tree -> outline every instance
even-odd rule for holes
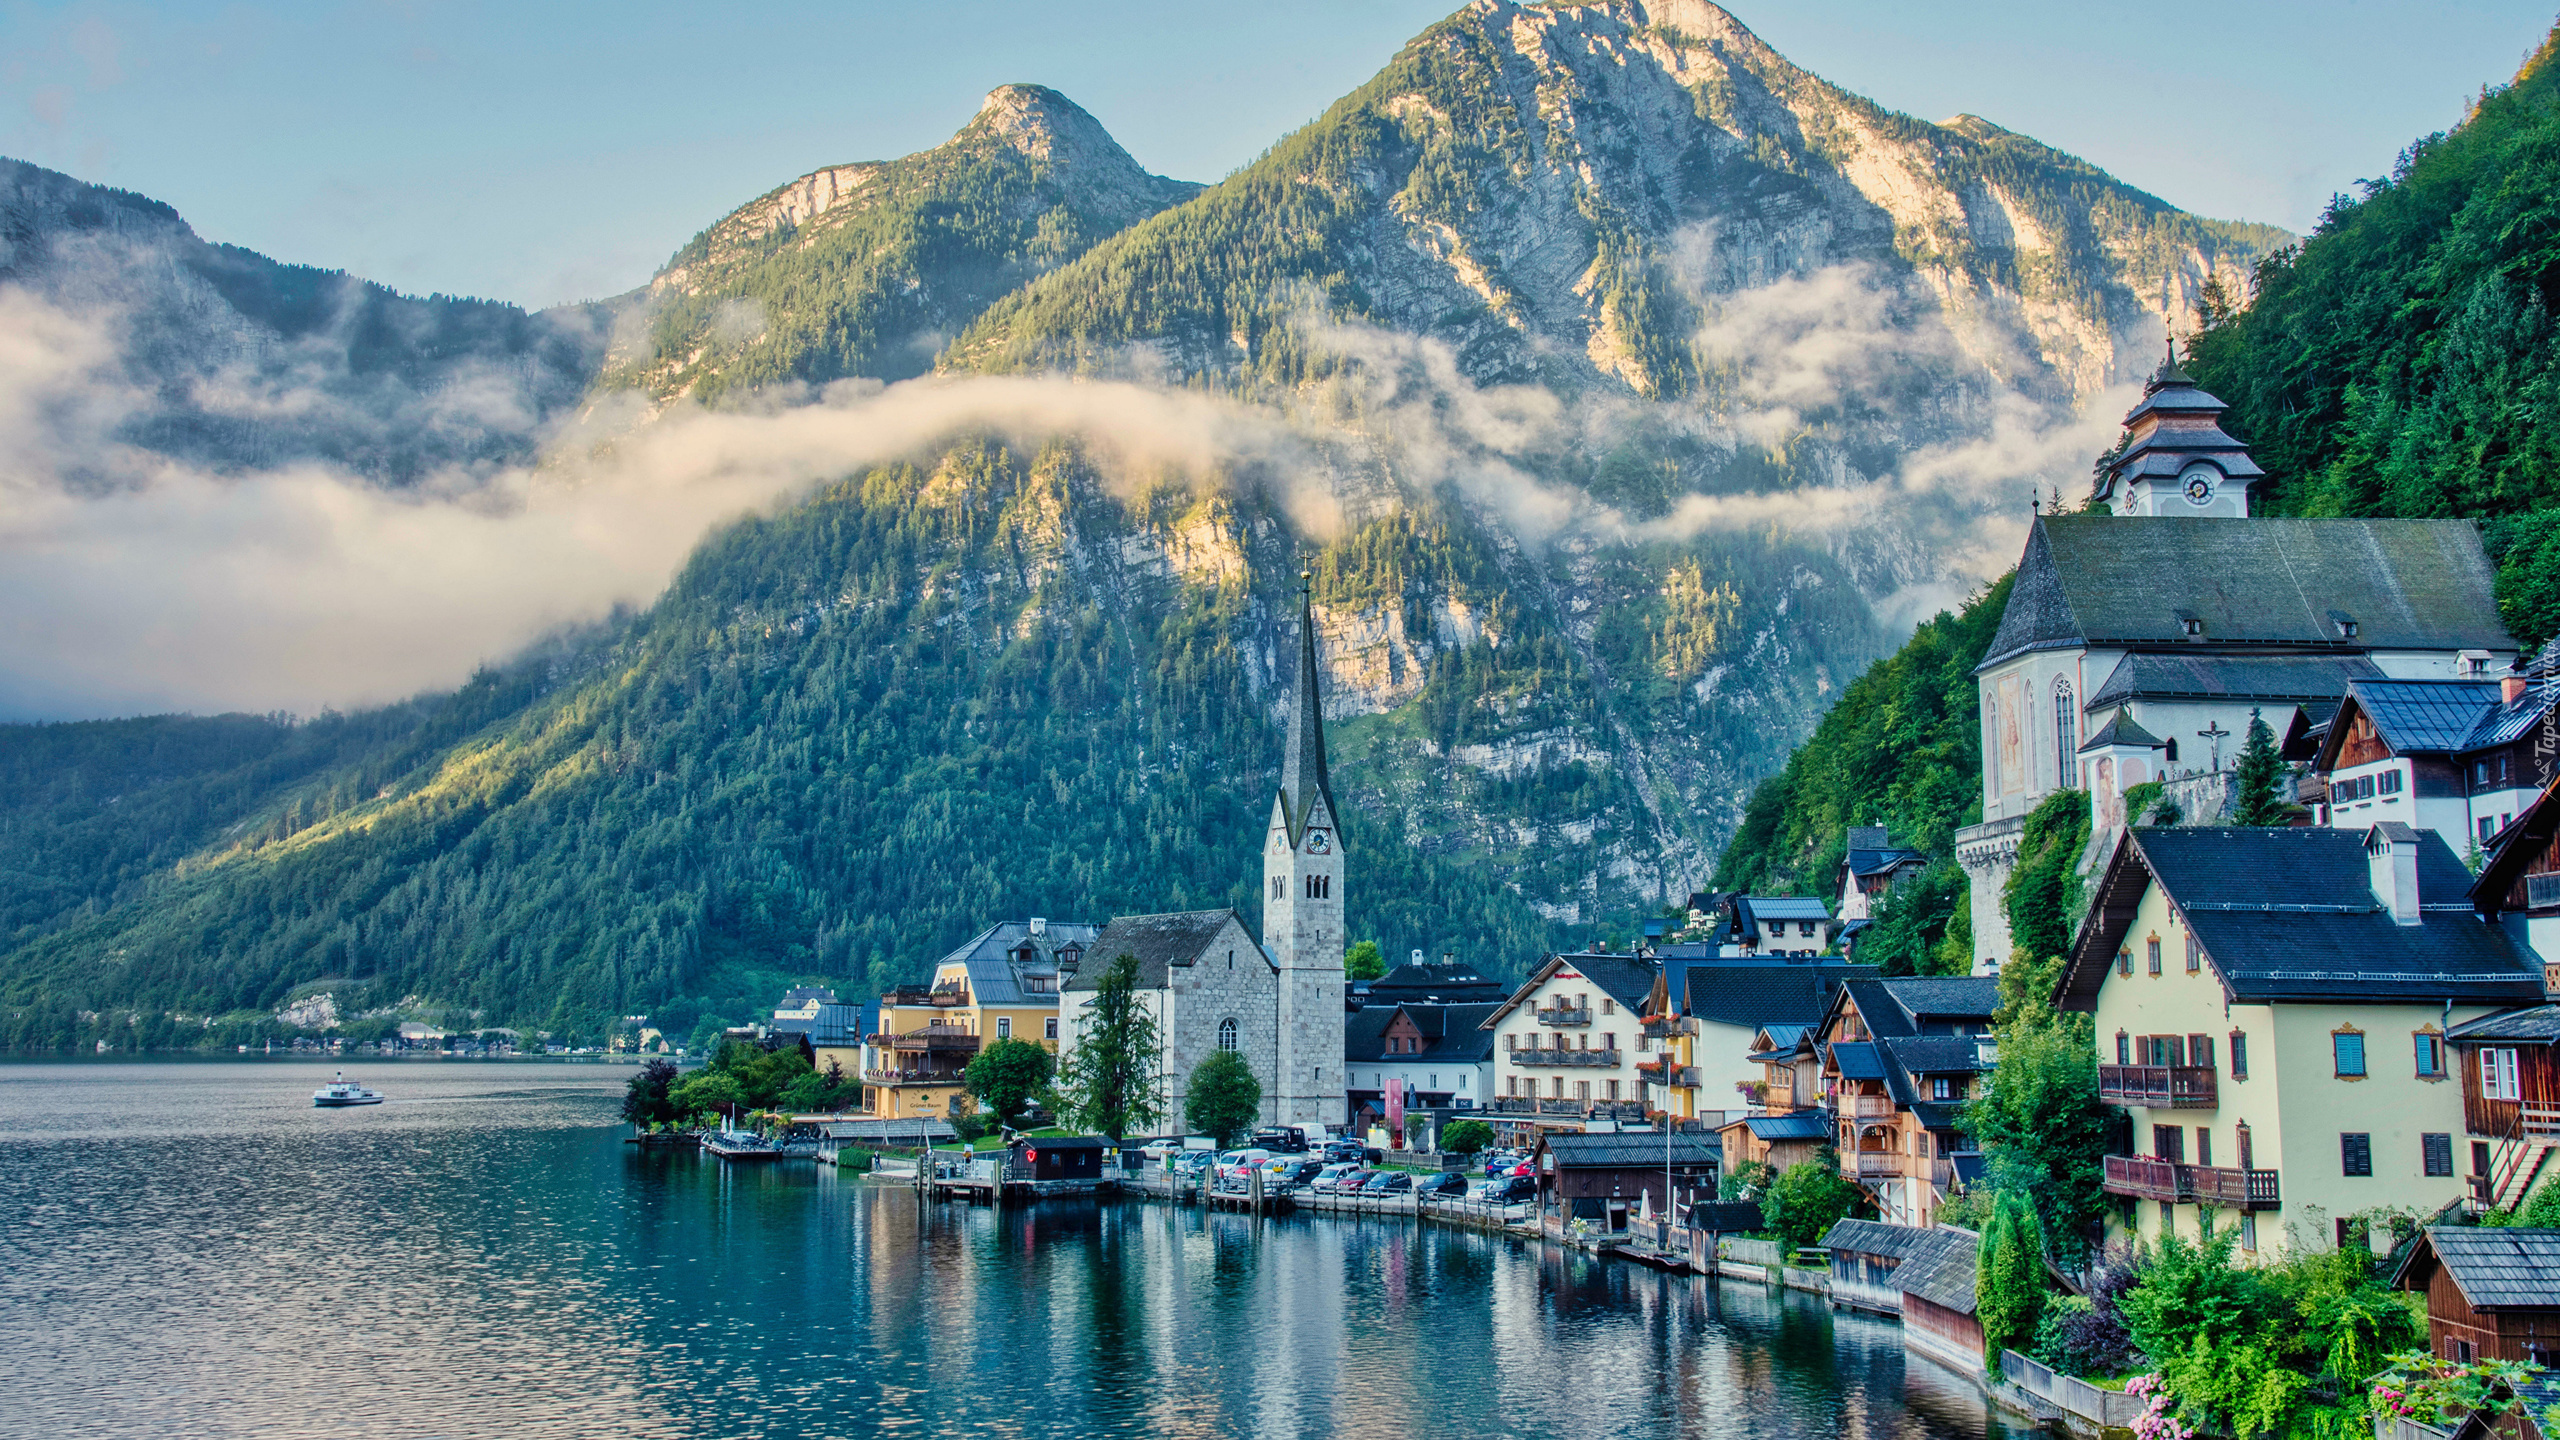
[[[1460,1120],[1444,1129],[1440,1137],[1440,1148],[1445,1153],[1468,1155],[1476,1154],[1490,1147],[1495,1139],[1494,1132],[1487,1123],[1475,1120]]]
[[[2241,826],[2276,826],[2286,824],[2288,808],[2279,791],[2283,768],[2272,731],[2257,709],[2253,708],[2235,771],[2234,823]]]
[[[1375,940],[1362,940],[1350,946],[1345,956],[1345,975],[1349,980],[1362,981],[1384,978],[1386,968],[1380,947]]]
[[[1986,1155],[1989,1183],[2030,1203],[2059,1263],[2075,1268],[2084,1258],[2107,1203],[2101,1187],[2110,1111],[2100,1098],[2096,1055],[2089,1016],[2055,1012],[2048,1001],[2060,962],[2050,957],[2038,961],[2013,960],[2000,977],[2002,1005],[1994,1021],[2000,1056],[1980,1094],[1965,1105],[1963,1123]]]
[[[1865,1194],[1853,1183],[1841,1175],[1837,1151],[1826,1143],[1808,1159],[1788,1168],[1771,1183],[1761,1201],[1764,1221],[1783,1243],[1799,1248],[1817,1243],[1834,1223],[1869,1207]]]
[[[859,1098],[861,1086],[845,1074],[839,1061],[831,1058],[826,1072],[810,1071],[793,1080],[776,1100],[776,1108],[799,1114],[838,1112]]]
[[[1005,1038],[994,1041],[970,1060],[963,1073],[966,1087],[998,1122],[1011,1121],[1049,1084],[1056,1067],[1047,1048],[1033,1041]]]
[[[2003,1349],[2031,1349],[2046,1298],[2041,1233],[2034,1207],[2022,1196],[2010,1191],[1997,1191],[1977,1245],[1977,1313],[1982,1329],[1986,1359],[1995,1365]]]
[[[1139,964],[1134,956],[1125,952],[1111,961],[1098,979],[1085,1024],[1057,1080],[1067,1115],[1079,1129],[1118,1140],[1163,1118],[1155,1086],[1160,1050],[1155,1018],[1138,997]]]
[[[642,1130],[676,1119],[676,1115],[670,1097],[670,1091],[678,1076],[678,1069],[671,1061],[660,1058],[648,1061],[630,1078],[622,1106],[621,1119]]]
[[[2081,913],[2082,885],[2074,867],[2089,838],[2090,808],[2087,792],[2066,789],[2052,793],[2024,818],[2018,853],[2004,896],[2011,925],[2013,954],[2033,960],[2059,955],[2069,949]]]
[[[1230,1148],[1236,1140],[1250,1132],[1259,1116],[1263,1089],[1239,1051],[1216,1050],[1203,1060],[1190,1077],[1185,1100],[1185,1118],[1190,1131],[1211,1135],[1221,1149]]]
[[[1776,1178],[1776,1173],[1765,1161],[1742,1161],[1726,1171],[1720,1179],[1718,1199],[1725,1201],[1755,1200],[1765,1196]]]

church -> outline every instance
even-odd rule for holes
[[[1996,633],[1976,671],[1981,712],[1981,823],[1956,833],[1956,856],[1969,874],[1976,974],[1994,971],[2011,943],[2003,895],[2028,814],[2057,790],[2088,794],[2095,846],[2124,824],[2124,792],[2155,780],[2228,806],[2231,774],[2252,712],[2264,717],[2280,742],[2326,725],[2355,681],[2491,679],[2514,663],[2518,649],[2499,621],[2480,531],[2472,520],[2317,519],[2252,516],[2253,492],[2266,478],[2244,444],[2220,428],[2226,406],[2179,368],[2173,351],[2147,383],[2116,446],[2100,460],[2087,508],[2035,519]],[[2209,823],[2209,803],[2189,807],[2188,823]]]
[[[1105,926],[1061,983],[1061,1065],[1079,1042],[1100,973],[1123,953],[1138,961],[1140,998],[1156,1022],[1160,1047],[1157,1098],[1165,1129],[1179,1129],[1189,1076],[1215,1050],[1239,1051],[1263,1087],[1263,1123],[1318,1129],[1347,1124],[1345,1080],[1345,862],[1327,770],[1311,594],[1302,575],[1299,660],[1282,772],[1263,846],[1263,939],[1257,943],[1241,914],[1232,909],[1118,917]]]

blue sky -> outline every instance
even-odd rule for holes
[[[1056,86],[1094,113],[1148,167],[1187,179],[1216,180],[1366,78],[1452,0],[1199,5],[948,0],[944,4],[770,3],[737,6],[404,0],[353,3],[0,3],[0,152],[172,202],[202,234],[290,260],[345,268],[403,289],[487,295],[536,305],[613,293],[640,283],[676,246],[735,205],[818,165],[907,153],[945,139],[993,85],[1022,79]],[[2457,121],[2467,96],[2509,75],[2551,24],[2551,0],[2424,4],[2385,0],[2060,5],[2009,0],[1737,0],[1735,14],[1798,64],[1889,106],[1935,120],[1967,110],[2090,159],[2129,181],[2199,213],[2308,228],[2331,193],[2386,170],[2407,140]]]

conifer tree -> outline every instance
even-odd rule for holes
[[[2031,1345],[2044,1306],[2045,1294],[2040,1227],[2033,1207],[2024,1197],[2005,1190],[1995,1194],[1991,1212],[1979,1238],[1977,1256],[1977,1313],[1982,1329],[1986,1359],[1996,1366],[2001,1351]]]
[[[1098,980],[1089,1018],[1058,1078],[1065,1114],[1080,1130],[1117,1140],[1153,1124],[1163,1116],[1155,1088],[1160,1049],[1155,1018],[1137,996],[1139,966],[1135,956],[1124,953],[1112,960]]]
[[[2235,772],[2234,823],[2241,826],[2275,826],[2285,824],[2287,808],[2279,789],[2283,767],[2271,730],[2258,711],[2253,709]]]

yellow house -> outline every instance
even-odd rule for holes
[[[2465,1113],[2444,1030],[2480,1014],[2542,999],[2541,965],[2515,939],[2475,916],[2465,897],[2471,876],[2440,836],[2392,821],[2363,832],[2333,829],[2165,828],[2124,830],[2095,882],[2096,902],[2081,927],[2059,985],[2058,1007],[2094,1014],[2102,1096],[2132,1113],[2134,1154],[2105,1159],[2105,1190],[2125,1202],[2115,1225],[2149,1239],[2171,1230],[2193,1239],[2210,1209],[2218,1228],[2236,1225],[2244,1253],[2339,1244],[2351,1217],[2382,1206],[2431,1211],[2465,1194],[2454,1156]]]
[[[865,1037],[861,1073],[869,1092],[865,1113],[882,1119],[949,1118],[971,1110],[962,1072],[978,1051],[997,1040],[1024,1040],[1058,1050],[1060,960],[1072,970],[1099,930],[1095,925],[1033,918],[993,925],[938,961],[929,985],[901,987],[881,997],[877,1029]]]

